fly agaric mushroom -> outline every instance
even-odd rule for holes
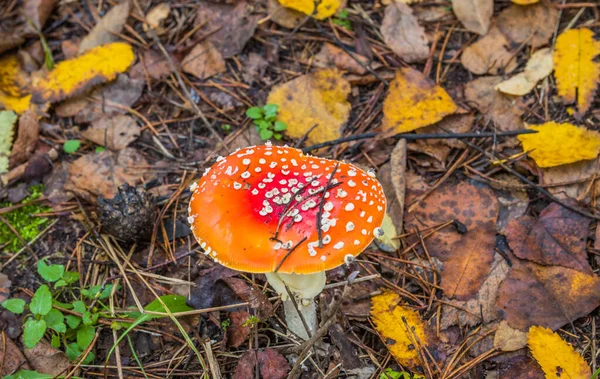
[[[383,235],[382,225],[385,213],[386,201],[382,187],[371,172],[367,173],[352,164],[303,154],[300,149],[268,145],[243,148],[226,157],[220,157],[214,166],[206,170],[202,178],[191,186],[192,194],[189,209],[189,221],[193,232],[205,253],[221,264],[234,270],[266,274],[268,281],[285,301],[289,297],[286,287],[307,305],[312,305],[315,322],[316,318],[313,299],[323,290],[326,280],[325,271],[349,262],[369,245],[375,237]]]

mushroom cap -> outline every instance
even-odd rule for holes
[[[383,234],[381,227],[385,215],[386,199],[381,186],[372,173],[367,173],[352,164],[306,155],[299,149],[268,145],[243,148],[224,158],[220,157],[215,165],[206,170],[202,178],[191,186],[192,194],[189,209],[189,221],[193,232],[203,249],[219,263],[234,270],[257,273],[273,272],[307,274],[328,270],[340,266],[348,259],[361,253],[375,237]],[[322,247],[319,247],[319,226],[321,230]]]

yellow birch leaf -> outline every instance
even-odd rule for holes
[[[527,5],[534,4],[540,1],[538,0],[512,0],[513,3],[520,5]]]
[[[117,42],[96,47],[77,57],[58,63],[53,70],[41,77],[34,78],[32,85],[32,102],[37,103],[48,102],[56,102],[81,93],[93,86],[113,80],[120,73],[124,72],[133,62],[135,57],[131,46],[125,43]]]
[[[550,48],[545,48],[539,50],[533,54],[527,63],[523,72],[516,75],[511,78],[500,83],[495,88],[504,93],[512,95],[521,96],[530,92],[536,85],[539,81],[550,75],[553,69],[553,55]]]
[[[444,117],[457,111],[457,106],[445,90],[426,77],[420,72],[409,67],[405,67],[398,71],[395,78],[390,85],[390,89],[383,106],[383,120],[382,127],[385,132],[391,134],[407,132],[436,123]]]
[[[577,162],[583,160],[595,159],[600,152],[600,133],[593,131],[567,123],[546,122],[548,123],[537,125],[527,125],[527,129],[532,129],[539,132],[535,134],[527,134],[519,135],[518,138],[522,143],[524,151],[529,152],[529,156],[534,159],[537,165],[542,168],[551,167]]]
[[[18,114],[22,114],[24,112],[28,109],[30,105],[31,95],[26,95],[21,97],[17,97],[8,95],[1,91],[0,92],[0,105],[3,106],[7,110],[13,111]]]
[[[546,379],[562,379],[567,378],[578,379],[591,378],[591,370],[589,366],[581,356],[574,350],[572,346],[562,339],[559,335],[544,327],[538,326],[531,326],[527,335],[528,345],[533,356],[541,367],[545,374]]]
[[[313,17],[318,20],[322,20],[335,14],[337,10],[341,7],[343,0],[321,0],[318,5],[315,13],[315,0],[279,0],[279,2],[282,6],[296,10]]]
[[[418,349],[415,347],[419,344],[427,346],[428,339],[423,322],[417,312],[410,308],[400,304],[400,299],[398,295],[390,291],[384,291],[383,293],[372,298],[371,317],[374,324],[377,330],[381,335],[384,343],[394,358],[402,365],[410,368],[414,368],[421,365]]]
[[[19,97],[23,96],[27,93],[28,77],[21,69],[20,63],[17,55],[10,55],[0,58],[0,91],[4,92],[7,96]]]
[[[287,124],[286,134],[293,138],[302,138],[312,129],[308,137],[308,142],[314,144],[340,138],[342,125],[346,122],[349,116],[351,105],[346,99],[351,89],[350,84],[344,79],[339,71],[327,69],[302,76],[280,85],[274,87],[269,94],[267,103],[280,105],[276,119]]]
[[[594,58],[600,54],[600,43],[594,40],[594,33],[590,29],[583,28],[579,29],[571,29],[559,35],[556,41],[554,56],[554,68],[558,94],[566,104],[577,103],[577,111],[574,115],[579,118],[588,110],[592,102],[600,77],[600,64],[594,62]]]

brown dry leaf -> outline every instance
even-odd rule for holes
[[[32,102],[36,103],[51,102],[56,102],[84,92],[91,87],[115,79],[118,74],[124,72],[133,62],[135,58],[132,48],[129,44],[116,42],[94,48],[76,58],[57,63],[53,70],[40,77],[34,78],[32,84]]]
[[[83,137],[99,145],[104,146],[113,151],[120,150],[125,148],[139,137],[141,132],[141,127],[137,125],[136,120],[130,116],[124,115],[119,115],[112,117],[106,117],[96,120],[90,127],[81,133]]]
[[[31,349],[24,349],[24,353],[32,367],[35,370],[41,374],[54,375],[60,375],[64,373],[71,363],[67,356],[60,350],[53,348],[46,340],[42,340]]]
[[[243,325],[247,323],[251,316],[248,312],[244,311],[235,311],[228,314],[231,323],[227,330],[227,339],[228,345],[234,347],[238,347],[243,344],[250,334],[251,328],[249,325]]]
[[[568,197],[580,201],[588,203],[592,201],[595,196],[600,193],[600,183],[596,179],[593,186],[589,185],[594,178],[600,178],[600,157],[593,160],[589,160],[542,169],[540,169],[540,185],[544,185],[551,193],[561,198]]]
[[[548,327],[554,330],[578,318],[588,314],[600,305],[600,278],[594,274],[587,274],[568,268],[557,266],[544,266],[515,259],[511,270],[500,286],[496,304],[503,314],[510,326],[524,331],[534,325],[540,325]]]
[[[427,139],[413,141],[408,144],[409,150],[419,152],[430,156],[434,158],[445,166],[447,158],[450,153],[452,148],[462,148],[465,146],[459,139]],[[474,114],[458,114],[447,116],[442,120],[435,124],[421,128],[415,131],[416,134],[433,134],[456,133],[466,133],[470,131],[473,126],[475,118]]]
[[[225,72],[226,68],[224,59],[216,48],[210,42],[205,40],[194,46],[194,47],[183,60],[181,64],[184,72],[191,74],[200,79],[206,79],[219,73]]]
[[[513,252],[517,257],[535,262],[544,265],[562,266],[590,274],[592,270],[587,260],[586,241],[591,220],[567,209],[556,203],[552,203],[540,212],[538,219],[527,215],[509,221],[506,230],[506,235],[510,246]]]
[[[130,10],[130,4],[129,0],[126,0],[115,6],[108,12],[102,18],[85,38],[80,42],[78,50],[78,55],[98,46],[104,45],[118,40],[118,34],[120,34],[127,20]]]
[[[502,33],[511,41],[519,45],[525,42],[535,48],[546,45],[550,41],[559,21],[559,10],[551,6],[549,7],[542,3],[526,6],[518,5],[514,4],[502,11],[498,16],[496,20],[496,24]]]
[[[170,75],[172,73],[172,69],[168,61],[162,53],[151,50],[147,50],[142,54],[140,61],[131,68],[130,73],[131,78],[136,79],[146,79],[146,74],[153,79],[159,80]],[[180,63],[175,56],[170,56],[176,66]]]
[[[195,22],[196,25],[202,25],[196,34],[198,37],[205,38],[212,43],[225,59],[230,58],[240,53],[248,41],[253,35],[259,19],[261,18],[260,14],[253,14],[254,6],[243,0],[239,0],[235,5],[223,4],[218,4],[205,1],[199,2]]]
[[[19,46],[25,42],[25,38],[21,30],[12,30],[8,32],[0,31],[0,53],[10,50]]]
[[[532,326],[527,333],[527,342],[532,354],[546,375],[546,379],[577,378],[587,378],[591,377],[591,369],[582,356],[577,353],[572,346],[562,339],[558,334],[554,333],[550,329],[537,326]]]
[[[466,84],[465,89],[465,96],[469,103],[475,105],[478,110],[493,121],[498,129],[502,131],[507,131],[523,129],[523,124],[521,117],[527,109],[526,103],[522,99],[508,95],[503,94],[494,88],[503,80],[499,77],[483,77],[474,80]]]
[[[12,168],[28,160],[31,155],[34,151],[39,139],[39,118],[34,110],[28,110],[19,117],[19,125],[17,133],[17,137],[13,145],[9,161],[9,166]]]
[[[9,298],[10,294],[10,290],[12,283],[9,279],[7,275],[3,273],[0,273],[0,303]],[[19,201],[11,201],[11,202],[15,203]],[[27,192],[26,194],[23,198],[27,196],[28,194]]]
[[[527,334],[519,330],[511,328],[505,320],[500,322],[500,323],[494,337],[494,347],[499,350],[504,351],[513,351],[521,349],[527,345]]]
[[[260,367],[260,372],[263,379],[282,379],[287,378],[287,375],[290,369],[287,359],[276,350],[274,349],[268,348],[263,351],[258,351],[258,356]]]
[[[26,28],[31,28],[30,33],[34,33],[37,34],[36,29],[40,31],[51,14],[58,0],[25,0],[23,2],[22,11],[27,21],[33,23],[33,28],[29,25],[26,26]]]
[[[493,11],[493,0],[454,0],[452,3],[452,8],[456,16],[466,29],[481,35],[485,35],[490,28]]]
[[[267,0],[267,11],[269,15],[270,20],[277,24],[281,26],[289,29],[293,29],[297,27],[302,23],[306,16],[302,13],[293,9],[287,8],[281,5],[278,0]]]
[[[157,30],[157,34],[161,35],[164,31],[161,28],[161,24],[169,15],[171,9],[169,4],[165,2],[166,3],[161,3],[152,8],[146,15],[146,22],[148,26],[153,29]],[[143,28],[146,32],[148,27],[144,23]]]
[[[494,256],[494,252],[496,232],[493,222],[488,222],[486,224],[469,231],[463,235],[461,239],[455,242],[450,248],[453,253],[444,261],[444,265],[441,274],[441,287],[448,298],[455,298],[459,300],[467,300],[475,296],[488,275]]]
[[[144,157],[133,148],[127,148],[116,153],[106,150],[100,153],[89,153],[79,158],[70,165],[69,170],[69,177],[68,181],[65,185],[65,189],[73,191],[85,198],[93,202],[97,196],[103,196],[106,198],[112,198],[117,192],[118,187],[125,183],[133,185],[139,182],[144,173],[142,167],[149,165]]]
[[[27,370],[31,370],[31,367],[28,362],[26,358],[18,346],[3,332],[3,339],[4,343],[0,344],[0,354],[3,358],[2,370],[0,373],[0,375],[5,376],[10,375],[14,373],[20,369]]]
[[[487,34],[465,49],[461,56],[461,62],[466,69],[475,74],[479,75],[490,74],[495,75],[501,72],[509,73],[515,70],[518,66],[516,59],[514,59],[514,52],[509,50],[509,42],[499,30],[497,27],[492,27]]]
[[[341,136],[341,128],[346,122],[349,116],[351,105],[346,99],[351,90],[350,85],[337,70],[320,70],[310,74],[301,76],[288,82],[273,87],[267,99],[267,104],[279,104],[279,109],[277,119],[287,124],[286,134],[292,138],[302,138],[314,127],[308,136],[308,143],[313,144],[336,139]]]
[[[600,79],[600,65],[597,61],[600,51],[600,43],[594,39],[594,32],[586,28],[568,30],[560,34],[556,41],[554,56],[555,75],[558,94],[566,104],[578,103],[575,118],[581,118],[592,104]]]
[[[500,83],[496,87],[496,89],[507,94],[519,96],[525,95],[531,91],[537,84],[541,80],[547,77],[553,70],[553,51],[549,48],[545,48],[535,52],[528,61],[523,72],[518,74],[511,78]]]
[[[380,30],[385,42],[395,54],[408,63],[420,62],[426,60],[429,55],[429,47],[424,28],[420,26],[417,19],[413,14],[412,9],[407,5],[400,3],[392,3],[386,7]]]
[[[486,379],[492,379],[496,378],[501,379],[507,378],[514,379],[545,379],[545,375],[535,360],[526,354],[521,355],[507,356],[507,359],[501,362],[497,370],[498,375],[494,377],[486,377]]]
[[[410,67],[404,67],[397,72],[395,80],[391,83],[388,94],[384,102],[383,109],[384,117],[382,123],[382,128],[385,132],[390,134],[403,133],[436,123],[446,116],[456,112],[458,107],[444,89],[436,84],[420,72]]]
[[[321,68],[337,68],[346,72],[359,75],[363,75],[367,73],[365,66],[369,65],[368,58],[354,53],[353,56],[359,60],[362,64],[360,64],[344,50],[330,43],[325,43],[317,55],[314,56],[311,62],[313,66]]]

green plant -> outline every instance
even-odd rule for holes
[[[421,375],[417,374],[411,375],[411,374],[404,371],[400,372],[394,370],[390,368],[386,368],[384,373],[381,373],[379,379],[424,379],[425,377]]]
[[[266,140],[273,138],[280,140],[282,136],[281,132],[286,130],[287,126],[284,122],[276,120],[279,107],[277,104],[267,104],[263,107],[254,107],[250,108],[246,111],[246,115],[253,120],[253,122],[257,129],[262,140]]]
[[[221,323],[221,329],[224,331],[226,331],[229,326],[231,326],[231,321],[229,318],[224,320]]]
[[[65,153],[72,154],[76,152],[80,147],[81,145],[81,141],[77,140],[66,140],[63,145],[63,149]]]
[[[251,315],[242,325],[242,326],[247,327],[251,327],[255,325],[260,322],[260,319],[257,317],[253,315]]]
[[[350,31],[352,31],[352,26],[350,20],[348,19],[349,15],[349,13],[347,9],[343,9],[343,10],[339,12],[336,16],[332,18],[332,22],[337,25],[342,27]]]
[[[229,133],[231,131],[232,127],[230,124],[223,124],[222,123],[221,128],[225,133]]]
[[[62,375],[60,376],[56,376],[48,374],[41,374],[36,371],[26,370],[20,370],[12,375],[5,376],[1,379],[62,379],[66,377]],[[71,376],[72,379],[81,379],[81,377]]]

